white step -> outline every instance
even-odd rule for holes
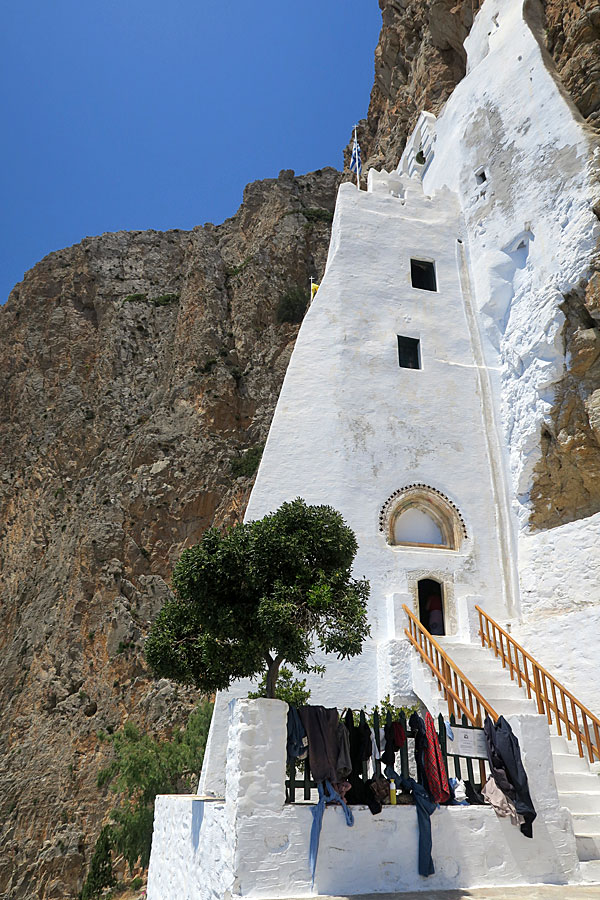
[[[592,792],[588,793],[578,792],[564,792],[559,789],[559,800],[561,806],[565,806],[570,810],[573,815],[586,814],[600,814],[600,792]]]
[[[567,753],[557,753],[553,751],[553,760],[554,770],[556,775],[563,774],[573,774],[577,773],[582,774],[586,773],[589,774],[589,768],[585,759],[578,756]]]
[[[588,772],[584,773],[575,773],[563,774],[555,773],[557,788],[559,793],[572,793],[576,792],[593,793],[600,793],[600,778]]]
[[[528,715],[536,715],[536,710],[529,700],[523,699],[506,699],[500,696],[488,695],[483,695],[486,699],[499,715],[506,717],[519,714]]]
[[[600,834],[600,809],[597,813],[583,814],[572,814],[574,833],[583,835],[596,834]]]
[[[600,860],[594,860],[592,861],[585,861],[580,863],[580,867],[583,880],[588,883],[600,883]]]
[[[486,678],[486,680],[479,679],[475,686],[485,698],[486,696],[493,693],[497,696],[502,696],[508,699],[513,698],[517,700],[527,699],[526,694],[520,689],[509,681],[494,680]]]
[[[580,861],[600,860],[600,834],[586,835],[580,834],[576,834],[576,845],[578,857]]]

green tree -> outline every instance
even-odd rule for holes
[[[148,866],[151,846],[155,799],[158,794],[195,792],[201,767],[214,703],[204,699],[189,717],[185,730],[176,729],[170,739],[157,739],[141,732],[135,724],[128,722],[109,739],[113,746],[114,758],[108,766],[98,773],[98,787],[110,783],[113,791],[119,795],[119,803],[111,813],[111,823],[103,829],[97,842],[86,884],[91,883],[83,900],[97,894],[89,893],[108,872],[112,873],[108,849],[123,854],[131,870],[139,860],[144,868]]]
[[[81,900],[88,900],[100,896],[104,888],[109,888],[115,886],[116,880],[113,873],[111,853],[112,845],[112,826],[106,825],[102,829],[95,845],[87,877],[80,894]]]
[[[279,668],[285,660],[301,673],[318,670],[310,661],[315,648],[345,658],[358,655],[369,632],[367,621],[368,581],[352,579],[351,568],[357,548],[355,535],[337,511],[327,506],[309,506],[299,497],[263,519],[235,526],[224,532],[209,528],[198,545],[184,551],[173,572],[174,597],[165,603],[154,623],[146,644],[146,657],[155,675],[193,685],[206,694],[226,688],[237,678],[259,676],[267,669],[266,696],[273,698]]]
[[[296,707],[307,705],[311,693],[310,689],[306,689],[306,679],[295,679],[292,670],[282,666],[279,670],[277,682],[274,693],[274,697]],[[265,672],[255,692],[249,692],[248,698],[251,699],[267,698],[267,672]]]

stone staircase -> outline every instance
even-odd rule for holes
[[[556,727],[552,724],[550,731],[552,753],[556,783],[561,805],[571,811],[578,855],[584,880],[592,882],[600,882],[600,776],[591,771],[587,759],[579,757],[576,740],[567,741],[564,736],[559,736]],[[528,699],[525,688],[520,688],[516,680],[512,681],[508,668],[504,668],[492,651],[475,644],[459,644],[443,638],[437,638],[438,642],[498,714],[506,717],[515,714],[537,714],[537,707],[534,699]]]

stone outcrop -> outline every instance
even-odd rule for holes
[[[563,335],[565,348],[565,370],[563,378],[555,387],[554,405],[548,421],[542,430],[541,441],[542,456],[536,467],[531,493],[532,509],[530,521],[535,528],[554,527],[595,513],[600,510],[600,306],[598,302],[598,271],[586,285],[566,297],[562,308],[566,318]]]
[[[152,683],[141,650],[150,621],[163,601],[174,559],[210,525],[236,521],[243,515],[253,477],[235,475],[235,462],[264,443],[298,327],[276,313],[282,295],[323,272],[339,173],[326,170],[297,178],[287,170],[276,180],[249,184],[238,214],[221,225],[183,231],[120,233],[85,239],[79,245],[50,255],[31,270],[0,312],[0,454],[0,544],[2,633],[0,772],[0,896],[13,898],[75,896],[102,818],[111,807],[113,798],[96,788],[96,775],[108,753],[97,732],[114,730],[129,716],[153,731],[168,731],[190,707],[194,697],[166,682]],[[384,22],[375,55],[375,78],[368,115],[358,128],[365,166],[394,167],[422,108],[437,114],[465,71],[464,41],[480,3],[476,0],[379,0]],[[542,439],[543,454],[532,493],[534,526],[548,527],[600,509],[600,381],[598,343],[600,292],[596,276],[565,300],[565,379],[557,388],[555,408]],[[556,65],[556,75],[590,127],[600,122],[600,7],[592,0],[545,0],[538,34]],[[539,17],[539,8],[530,0],[531,15]]]
[[[481,5],[481,0],[379,0],[382,17],[382,28],[375,52],[375,74],[367,118],[360,122],[359,133],[365,172],[369,166],[392,168],[396,166],[406,141],[422,109],[437,114],[456,85],[465,74],[466,58],[463,43],[470,30],[474,16]],[[591,127],[600,128],[600,6],[596,0],[526,0],[527,15],[536,28],[540,42],[545,45],[556,67],[556,73],[575,106]],[[350,144],[344,152],[347,176],[351,148]]]
[[[223,224],[184,231],[106,234],[48,256],[31,270],[0,311],[0,459],[0,566],[2,570],[0,826],[0,895],[12,898],[74,896],[80,885],[101,820],[115,802],[112,794],[96,788],[96,775],[110,752],[97,733],[114,731],[129,716],[153,732],[167,732],[191,706],[195,696],[165,681],[153,683],[143,659],[143,637],[167,593],[173,561],[211,525],[237,521],[243,513],[253,478],[234,474],[245,451],[263,444],[299,325],[281,320],[278,303],[291,287],[302,286],[308,299],[309,276],[320,277],[324,268],[339,173],[327,169],[299,178],[284,170],[278,179],[248,185],[239,212]]]

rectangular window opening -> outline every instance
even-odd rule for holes
[[[425,290],[433,291],[437,291],[437,287],[435,269],[434,263],[429,261],[424,261],[415,259],[411,259],[411,282],[413,287]]]
[[[421,369],[420,344],[420,340],[409,337],[397,335],[398,345],[398,350],[399,366],[403,368],[417,369]]]
[[[478,185],[483,185],[487,181],[487,177],[484,168],[480,168],[475,174],[476,181]]]

